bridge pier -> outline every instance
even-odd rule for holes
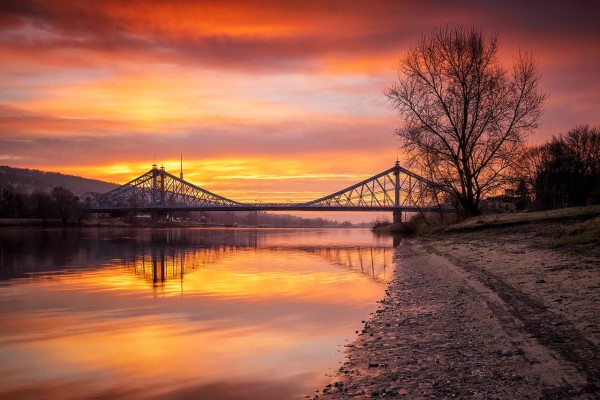
[[[401,218],[400,199],[400,178],[399,180],[400,172],[400,168],[399,161],[397,160],[394,167],[395,184],[394,187],[394,202],[393,219],[393,223],[398,223],[398,224],[402,222]]]
[[[151,221],[152,219],[153,224],[159,224],[164,223],[167,217],[168,213],[169,212],[164,211],[160,211],[154,210],[150,212],[151,216]]]
[[[394,209],[393,212],[393,223],[401,223],[402,221],[402,213],[400,209]]]

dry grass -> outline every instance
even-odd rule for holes
[[[589,220],[573,224],[562,230],[554,243],[557,247],[569,245],[600,245],[600,216]]]
[[[387,236],[391,235],[410,236],[414,235],[416,233],[416,229],[415,224],[408,222],[404,223],[391,223],[388,225],[384,225],[372,228],[371,230],[377,235]]]
[[[451,232],[468,231],[523,224],[541,222],[557,222],[561,221],[586,222],[597,219],[600,215],[600,205],[583,207],[576,207],[546,211],[532,212],[525,212],[498,214],[489,214],[471,218],[450,226],[443,228],[443,232]]]

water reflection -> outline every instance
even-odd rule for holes
[[[181,291],[184,291],[184,278],[186,271],[191,272],[203,266],[216,263],[221,259],[232,256],[245,249],[241,247],[225,247],[221,246],[191,251],[161,247],[142,248],[140,255],[133,255],[133,259],[124,261],[126,269],[132,271],[134,275],[152,283],[154,289],[164,287],[166,281],[173,280],[179,280],[181,284]],[[388,282],[391,277],[391,267],[393,251],[385,247],[350,247],[346,248],[334,247],[304,247],[297,249],[271,247],[260,249],[277,255],[293,258],[295,253],[306,253],[315,255],[354,272],[359,272],[379,282]]]
[[[268,233],[274,234],[275,230],[217,230],[205,229],[191,230],[177,229],[172,230],[101,231],[95,230],[78,231],[72,230],[38,230],[25,235],[23,231],[0,232],[0,280],[73,272],[86,268],[97,268],[109,265],[123,265],[135,275],[151,283],[154,288],[161,287],[167,280],[178,279],[183,281],[186,271],[192,271],[205,265],[213,264],[226,257],[247,249],[284,253],[291,257],[297,252],[313,254],[347,269],[364,274],[380,282],[388,282],[391,276],[393,249],[383,244],[368,246],[358,244],[353,246],[330,245],[327,241],[309,247],[303,242],[295,245],[279,239],[271,241]],[[287,236],[295,230],[286,231]]]
[[[392,272],[392,244],[359,230],[214,230],[210,229],[172,230],[45,230],[0,230],[0,391],[0,398],[83,398],[96,396],[110,398],[188,398],[265,399],[301,398],[326,381],[322,373],[335,366],[342,354],[336,352],[373,308]]]

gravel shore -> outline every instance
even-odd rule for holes
[[[600,251],[597,245],[583,249],[554,247],[553,236],[565,227],[558,223],[538,223],[515,227],[507,227],[485,231],[437,235],[422,239],[405,241],[397,249],[395,275],[379,308],[365,324],[356,341],[348,346],[346,360],[332,383],[315,395],[316,399],[412,398],[525,399],[600,399]]]

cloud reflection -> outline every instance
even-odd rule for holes
[[[170,394],[209,393],[226,381],[235,389],[223,393],[224,398],[254,398],[262,391],[267,398],[281,392],[277,383],[304,377],[286,394],[290,399],[306,393],[310,381],[321,386],[325,366],[333,366],[337,357],[335,351],[374,307],[374,301],[381,296],[384,286],[376,282],[388,268],[392,251],[381,244],[367,231],[347,231],[347,247],[337,245],[342,239],[340,232],[329,230],[128,230],[103,231],[90,229],[77,231],[42,231],[8,235],[0,243],[12,262],[2,264],[3,284],[0,289],[0,356],[10,361],[0,366],[0,396],[28,392],[53,398],[54,386],[62,384],[74,397],[107,396],[134,398],[169,398]],[[135,390],[140,382],[148,382]]]

